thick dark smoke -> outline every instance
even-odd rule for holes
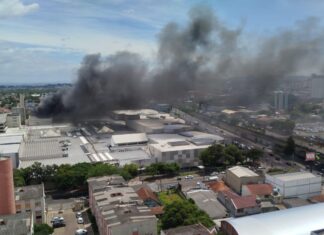
[[[146,66],[142,59],[137,55],[129,52],[121,52],[107,58],[102,58],[99,54],[93,55],[89,55],[85,57],[78,72],[78,81],[70,88],[56,93],[44,99],[38,109],[38,114],[42,116],[53,116],[60,115],[74,119],[90,117],[96,117],[104,115],[113,109],[130,108],[135,108],[139,106],[144,94],[141,92],[144,85],[142,81],[146,73]]]
[[[324,67],[322,57],[324,42],[324,31],[321,27],[318,19],[312,18],[299,22],[290,30],[282,30],[265,39],[255,38],[248,38],[244,35],[242,26],[234,29],[228,27],[216,17],[214,13],[206,7],[197,7],[190,10],[188,26],[182,27],[175,23],[169,23],[162,30],[158,36],[159,45],[155,68],[148,70],[140,55],[127,52],[121,52],[104,59],[99,55],[89,55],[85,57],[79,70],[78,79],[71,89],[63,90],[44,99],[38,110],[38,115],[64,116],[74,118],[105,116],[109,111],[116,109],[135,108],[152,99],[172,102],[185,96],[189,90],[195,90],[201,93],[214,93],[227,91],[234,101],[241,104],[245,104],[262,100],[276,88],[280,80],[286,76],[302,73],[322,72]]]

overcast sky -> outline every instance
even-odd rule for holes
[[[157,46],[157,34],[166,23],[174,21],[184,25],[187,19],[186,15],[191,7],[201,3],[213,9],[218,17],[229,26],[233,28],[243,26],[245,41],[252,41],[256,38],[270,35],[279,29],[292,27],[296,21],[312,16],[323,18],[324,6],[324,1],[319,0],[192,0],[58,0],[0,0],[0,84],[15,83],[40,83],[71,82],[76,76],[77,69],[84,55],[90,53],[100,53],[105,56],[121,50],[127,50],[139,53],[149,62],[154,58]]]

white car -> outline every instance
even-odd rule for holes
[[[192,175],[189,175],[185,176],[185,179],[193,179],[195,177]]]
[[[76,214],[76,218],[82,217],[82,213],[81,212],[77,212]]]
[[[76,229],[75,235],[87,235],[87,230],[83,229],[78,229],[77,231]]]
[[[77,220],[78,225],[79,224],[83,224],[84,222],[84,221],[82,217],[78,217]]]

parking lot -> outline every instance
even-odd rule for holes
[[[87,208],[80,211],[82,213],[82,217],[84,221],[84,224],[79,224],[77,223],[76,212],[73,211],[71,205],[72,205],[71,200],[67,199],[68,200],[48,200],[50,201],[48,207],[47,219],[47,223],[51,226],[52,226],[51,221],[53,217],[62,217],[64,218],[65,226],[57,228],[54,229],[54,235],[74,235],[77,229],[81,229],[79,228],[85,229],[88,231],[88,235],[93,235],[92,227],[87,214],[86,211]]]

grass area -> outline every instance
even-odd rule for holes
[[[159,198],[162,203],[162,204],[166,205],[171,203],[175,201],[176,201],[180,202],[184,200],[174,191],[170,190],[163,192],[161,192],[158,194]]]
[[[297,169],[292,167],[288,167],[284,169],[280,168],[270,168],[267,173],[270,175],[275,175],[280,174],[291,173],[296,172],[299,170]]]
[[[180,176],[195,175],[196,175],[200,172],[196,170],[192,171],[180,172],[179,174]]]

